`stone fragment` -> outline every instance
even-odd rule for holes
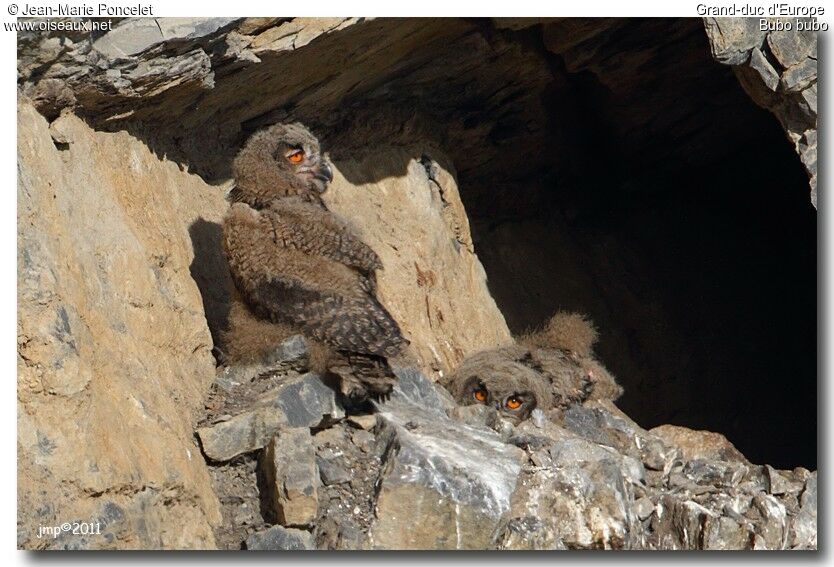
[[[346,418],[348,422],[357,427],[364,430],[369,430],[373,429],[377,422],[375,414],[367,414],[363,415],[350,415]]]
[[[760,537],[755,544],[756,548],[772,550],[778,550],[785,549],[787,545],[788,530],[787,525],[787,514],[784,506],[779,500],[772,496],[760,493],[753,497],[753,505],[748,512],[753,518],[756,535]]]
[[[440,415],[445,416],[447,411],[455,408],[456,404],[445,389],[429,380],[419,369],[408,367],[393,369],[398,379],[397,384],[391,395],[390,400],[391,404],[409,404],[425,408],[426,411]]]
[[[291,428],[283,430],[271,440],[262,454],[259,465],[264,475],[268,492],[268,498],[280,523],[285,526],[310,526],[316,518],[318,510],[318,497],[319,475],[316,462],[315,448],[308,428]]]
[[[621,412],[616,415],[604,406],[593,407],[573,406],[564,413],[565,428],[590,441],[615,448],[621,452],[639,459],[649,468],[656,470],[666,470],[677,456],[677,452],[663,443],[660,439],[642,429]]]
[[[808,480],[807,478],[803,492],[800,498],[800,510],[794,519],[791,525],[790,540],[790,547],[796,549],[817,549],[817,477],[815,472]]]
[[[338,463],[338,458],[333,458],[329,459],[317,457],[316,460],[321,480],[324,485],[338,484],[350,481],[351,477],[350,473]]]
[[[749,65],[758,72],[763,82],[768,89],[775,92],[779,86],[780,76],[767,60],[760,49],[753,49],[750,58]]]
[[[705,520],[705,525],[703,531],[703,549],[708,550],[741,550],[750,549],[751,545],[752,535],[749,529],[745,526],[740,524],[734,519],[724,516],[716,518],[709,516]]]
[[[249,383],[261,376],[272,373],[285,373],[289,371],[296,371],[301,372],[309,369],[309,352],[307,340],[301,335],[293,335],[267,353],[260,362],[249,364],[238,364],[224,367],[218,370],[215,382],[219,388],[230,393],[236,386]]]
[[[748,472],[748,467],[739,463],[731,463],[720,461],[709,461],[697,459],[685,464],[682,472],[687,478],[696,484],[705,486],[729,488],[738,485]]]
[[[789,92],[799,92],[809,86],[817,80],[817,61],[809,58],[789,68],[782,74],[781,81],[781,85],[783,89]]]
[[[506,549],[629,549],[637,546],[638,517],[634,510],[633,490],[624,473],[621,458],[614,450],[579,438],[570,438],[555,443],[550,450],[552,465],[534,470],[524,476],[514,497],[509,523],[501,547]]]
[[[699,459],[729,461],[747,463],[746,458],[722,434],[706,431],[695,430],[673,425],[662,425],[649,430],[649,433],[654,434],[667,444],[680,450],[681,456],[685,461]]]
[[[356,430],[352,432],[351,438],[354,444],[361,450],[366,453],[373,453],[377,447],[376,438],[371,432],[364,430]]]
[[[685,494],[680,495],[666,494],[661,499],[652,518],[652,525],[651,546],[656,549],[679,550],[690,550],[699,549],[703,540],[705,527],[713,520],[718,518],[719,514],[708,509],[694,501],[687,498]]]
[[[324,384],[318,374],[308,373],[291,382],[281,385],[262,396],[252,408],[225,421],[198,429],[197,434],[206,457],[214,461],[226,461],[238,455],[256,450],[265,446],[280,429],[290,427],[314,427],[325,421],[344,418],[344,411],[337,403],[334,391]]]
[[[641,498],[634,503],[634,510],[640,520],[645,520],[651,516],[655,509],[654,503],[652,502],[650,498],[645,497]]]
[[[767,44],[774,56],[785,69],[789,68],[803,61],[811,54],[815,47],[817,40],[816,33],[811,31],[791,29],[793,30],[776,30],[769,33],[767,37]],[[802,21],[810,23],[811,19],[798,19],[793,22],[798,22]]]
[[[246,549],[255,551],[276,550],[298,551],[303,550],[314,550],[315,546],[310,532],[298,529],[290,528],[286,528],[279,525],[275,525],[265,530],[255,533],[248,537],[246,541]]]
[[[769,465],[765,465],[765,472],[768,482],[768,493],[774,495],[781,495],[794,492],[798,492],[803,489],[804,483],[790,479]]]
[[[376,506],[375,520],[370,531],[371,546],[380,549],[487,549],[493,546],[509,511],[523,454],[516,448],[502,443],[496,433],[488,429],[466,426],[450,419],[436,407],[425,408],[403,401],[408,398],[395,390],[392,400],[380,407],[378,434],[384,450],[383,469]]]
[[[188,40],[212,34],[222,27],[234,22],[238,18],[127,18],[116,24],[109,33],[103,35],[93,42],[93,48],[110,59],[118,59],[134,56],[163,41]]]
[[[817,114],[817,84],[815,83],[807,88],[801,91],[800,96],[804,104],[803,109],[810,118],[816,120]]]
[[[754,48],[761,47],[765,39],[766,32],[760,29],[758,18],[703,18],[704,26],[709,40],[713,58],[718,62],[729,65],[739,65],[747,62],[751,52]]]

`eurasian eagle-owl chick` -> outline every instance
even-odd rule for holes
[[[350,225],[326,209],[319,196],[333,178],[316,138],[302,125],[294,123],[274,125],[251,136],[232,163],[236,184],[230,195],[234,202],[223,222],[224,249],[236,290],[230,312],[229,328],[224,335],[225,354],[233,362],[257,359],[291,333],[299,331],[313,341],[317,371],[331,370],[342,378],[342,392],[351,398],[388,395],[395,380],[385,359],[398,355],[406,342],[396,322],[376,298],[375,271],[383,267],[378,256],[356,234]]]
[[[466,358],[443,383],[460,405],[478,404],[491,405],[506,419],[516,424],[528,418],[534,409],[545,411],[555,408],[561,409],[592,399],[616,399],[623,391],[611,375],[593,356],[592,348],[597,338],[596,330],[582,315],[571,313],[556,313],[543,328],[519,337],[514,345],[481,351]]]

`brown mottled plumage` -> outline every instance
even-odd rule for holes
[[[480,403],[494,406],[505,418],[516,423],[528,418],[535,408],[545,411],[555,408],[561,409],[592,399],[616,399],[623,391],[608,372],[593,356],[592,347],[598,335],[592,325],[582,315],[558,313],[542,329],[520,337],[517,344],[478,352],[466,358],[454,373],[444,379],[444,384],[458,402],[463,405]]]
[[[279,124],[252,135],[233,163],[237,187],[231,192],[234,202],[223,223],[225,253],[242,304],[233,306],[225,347],[230,360],[240,360],[252,354],[252,344],[260,345],[283,333],[286,328],[295,329],[333,350],[327,367],[341,376],[343,393],[354,398],[384,395],[390,392],[395,379],[386,362],[386,358],[397,356],[406,342],[397,324],[375,296],[375,271],[383,266],[374,251],[363,243],[348,224],[325,208],[319,197],[332,177],[315,138],[300,124]],[[246,336],[250,330],[262,335],[257,337]]]

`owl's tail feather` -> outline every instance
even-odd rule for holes
[[[397,379],[385,358],[378,356],[340,351],[330,361],[329,370],[340,378],[340,391],[346,399],[358,403],[371,399],[378,400],[384,400],[389,396]]]

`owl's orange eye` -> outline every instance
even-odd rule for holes
[[[518,409],[522,404],[521,400],[514,396],[506,399],[505,405],[508,409],[513,410]]]
[[[474,391],[473,396],[475,400],[479,402],[484,403],[486,402],[488,396],[486,390],[482,389],[478,389]]]
[[[287,154],[287,159],[293,163],[300,163],[304,156],[303,150],[294,150]]]

